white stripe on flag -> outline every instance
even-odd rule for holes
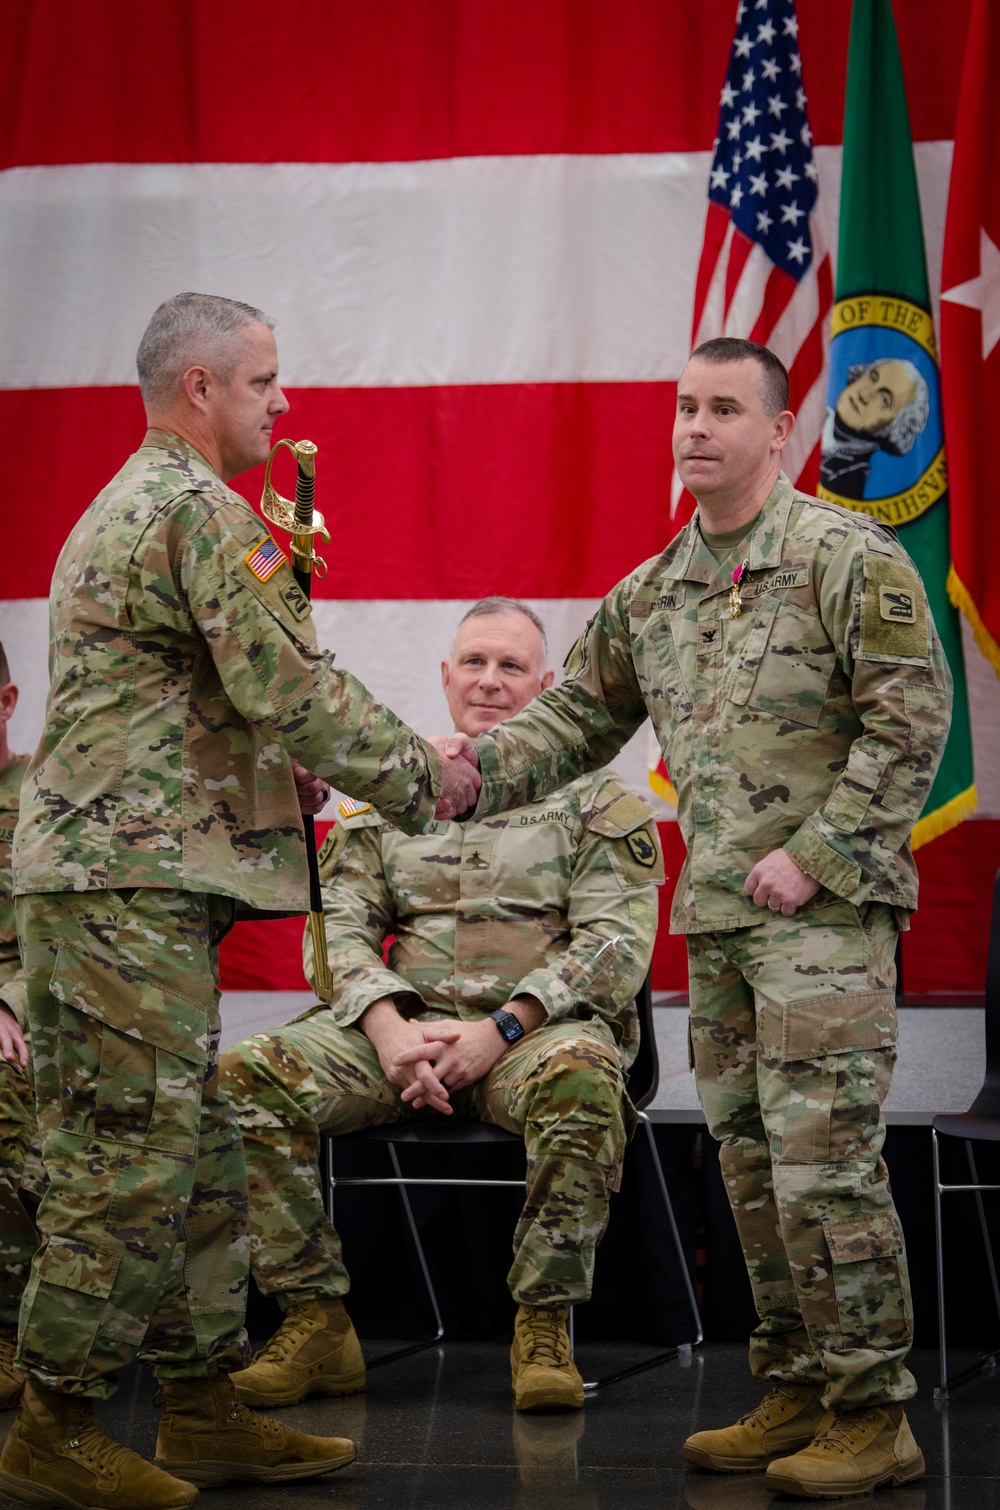
[[[302,387],[676,379],[686,360],[710,153],[689,153],[448,159],[429,162],[329,164],[113,164],[13,169],[0,174],[0,388],[68,387],[135,383],[134,352],[150,312],[160,300],[186,287],[227,293],[256,303],[278,318],[283,382]],[[914,147],[927,231],[930,285],[937,290],[951,142],[925,142]],[[837,224],[841,148],[820,146],[815,152],[824,222]],[[710,297],[719,319],[705,335],[721,329],[726,252]]]
[[[396,163],[226,165],[86,165],[12,170],[0,176],[0,388],[129,384],[135,381],[134,352],[156,303],[185,287],[224,293],[258,305],[277,318],[283,382],[303,387],[676,379],[685,358],[695,270],[691,228],[702,211],[708,153],[472,158]]]

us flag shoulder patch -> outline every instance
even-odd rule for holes
[[[367,803],[360,803],[351,798],[348,798],[339,804],[339,809],[343,818],[349,818],[360,814],[370,810],[371,804]]]
[[[270,536],[266,536],[244,560],[254,576],[261,582],[265,582],[287,561],[287,557]]]

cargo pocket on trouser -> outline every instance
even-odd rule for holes
[[[912,1331],[912,1317],[903,1234],[895,1211],[870,1212],[824,1223],[824,1233],[830,1255],[841,1337],[839,1347],[883,1353],[909,1345]]]
[[[19,1358],[24,1366],[39,1371],[50,1386],[65,1389],[83,1381],[91,1385],[103,1375],[107,1381],[106,1388],[88,1388],[87,1392],[106,1397],[113,1392],[115,1374],[132,1359],[141,1337],[132,1344],[125,1343],[117,1362],[102,1345],[102,1364],[95,1369],[92,1360],[121,1261],[121,1246],[105,1244],[94,1247],[85,1242],[53,1236],[36,1256],[21,1305]]]
[[[758,1085],[773,1161],[785,1164],[844,1166],[854,1161],[868,1171],[876,1162],[884,1136],[880,1109],[888,1090],[895,1057],[896,1009],[889,991],[838,992],[779,1004],[765,1000],[758,1018],[759,1048]]]
[[[39,1073],[39,1093],[51,1102],[44,1123],[43,1151],[49,1183],[37,1216],[45,1247],[36,1260],[24,1309],[26,1359],[49,1377],[96,1381],[115,1373],[135,1356],[170,1274],[175,1248],[194,1185],[205,1069],[206,1015],[204,1009],[146,978],[110,953],[104,958],[66,947],[59,949],[49,989],[56,1010],[51,1059]],[[73,1327],[60,1322],[78,1296],[79,1316]]]

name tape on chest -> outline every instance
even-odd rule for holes
[[[527,827],[545,823],[559,823],[569,826],[571,822],[569,814],[559,810],[548,810],[540,813],[522,813],[510,822],[512,827]]]
[[[253,575],[261,582],[267,582],[280,568],[283,564],[287,564],[287,557],[270,536],[265,536],[245,558],[245,563]]]
[[[663,593],[654,600],[636,600],[631,603],[630,610],[633,617],[638,618],[648,618],[653,612],[664,611],[674,611],[684,606],[686,593],[684,588],[679,588]]]

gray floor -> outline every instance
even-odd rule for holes
[[[511,1409],[505,1345],[456,1343],[371,1372],[369,1392],[343,1400],[308,1403],[282,1413],[283,1418],[305,1430],[353,1437],[358,1445],[358,1463],[325,1481],[277,1488],[230,1486],[205,1495],[206,1510],[260,1510],[326,1504],[337,1510],[553,1510],[675,1510],[748,1510],[803,1501],[772,1499],[760,1476],[716,1476],[685,1468],[677,1450],[686,1435],[699,1427],[722,1424],[754,1405],[762,1390],[749,1377],[742,1347],[710,1345],[683,1364],[671,1363],[599,1394],[581,1413],[519,1418]],[[944,1408],[936,1406],[931,1393],[936,1354],[917,1354],[914,1363],[922,1388],[907,1412],[927,1462],[927,1476],[919,1482],[860,1502],[883,1510],[987,1510],[1000,1504],[1000,1381],[994,1376],[972,1386]],[[134,1372],[102,1415],[105,1428],[143,1453],[153,1451],[156,1416],[147,1379]],[[581,1350],[581,1366],[602,1370],[626,1357],[614,1347],[597,1345]],[[822,1501],[833,1508],[857,1501]]]

